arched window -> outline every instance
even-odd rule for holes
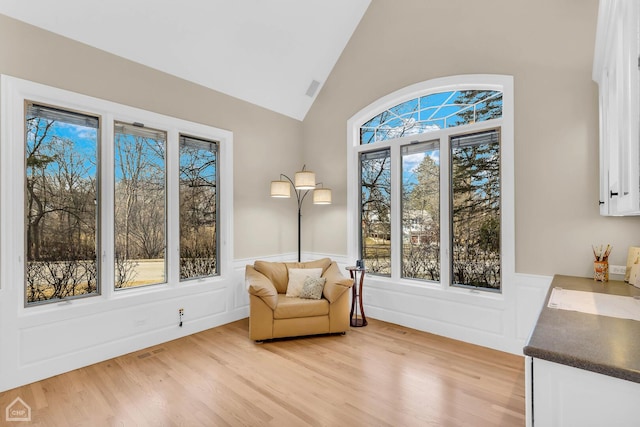
[[[349,248],[350,256],[363,259],[369,273],[378,276],[377,280],[391,280],[395,282],[417,282],[443,286],[467,287],[501,292],[505,273],[514,271],[513,260],[513,97],[511,77],[479,75],[451,77],[424,82],[398,91],[371,104],[349,120],[349,211],[351,215]]]
[[[387,109],[369,120],[360,127],[360,143],[365,144],[438,130],[494,119],[502,117],[502,92],[494,90],[452,90],[419,97],[406,101]]]

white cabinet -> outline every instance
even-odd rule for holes
[[[528,410],[533,411],[528,413],[527,426],[538,427],[600,427],[604,426],[627,427],[637,427],[640,423],[640,406],[637,401],[640,394],[640,384],[540,359],[527,357],[527,363],[532,363],[527,375],[532,375],[526,387],[532,387],[533,395],[532,402],[528,402]]]
[[[640,72],[640,3],[636,0],[600,0],[593,71],[593,79],[599,84],[600,130],[600,214],[605,215],[640,215],[640,88],[639,84]]]

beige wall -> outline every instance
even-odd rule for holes
[[[172,116],[229,130],[234,133],[234,208],[235,258],[239,258],[295,252],[297,247],[294,206],[268,197],[270,180],[277,179],[280,172],[296,171],[299,165],[302,124],[298,121],[129,61],[0,15],[0,73]]]
[[[333,189],[334,205],[317,207],[305,202],[303,221],[303,251],[346,255],[346,121],[356,112],[381,97],[410,84],[442,76],[472,73],[513,74],[515,82],[516,206],[516,268],[518,272],[548,275],[556,273],[590,275],[590,244],[613,243],[612,263],[624,264],[628,245],[640,245],[640,218],[606,218],[598,216],[597,133],[597,87],[591,78],[597,7],[597,0],[543,0],[534,2],[522,0],[374,0],[303,123],[52,34],[0,15],[0,73],[6,74],[233,131],[234,135],[234,183],[235,259],[296,252],[295,202],[269,199],[268,184],[281,173],[294,173],[304,161],[325,185]]]
[[[614,247],[610,262],[624,265],[628,246],[640,244],[640,218],[606,218],[598,215],[598,133],[597,86],[591,79],[598,0],[482,0],[373,0],[368,10],[304,122],[305,159],[313,159],[313,166],[334,190],[335,203],[324,212],[317,207],[309,210],[303,247],[314,252],[346,254],[346,122],[352,115],[379,98],[411,84],[448,75],[487,73],[514,75],[515,87],[516,271],[520,273],[591,275],[591,243],[611,243]]]

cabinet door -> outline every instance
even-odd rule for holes
[[[640,384],[539,359],[533,359],[533,377],[532,381],[533,397],[533,427],[600,427],[604,426],[627,427],[637,427],[640,422],[640,406],[637,399],[640,394]]]
[[[607,49],[600,81],[600,185],[601,213],[615,215],[640,214],[640,112],[639,103],[640,97],[638,81],[640,77],[639,64],[639,44],[638,35],[640,10],[636,1],[613,1],[607,29]]]
[[[600,117],[601,133],[600,152],[601,182],[600,193],[601,213],[615,215],[640,214],[640,136],[639,49],[640,9],[637,1],[613,1],[607,28],[607,49],[600,81]]]
[[[634,1],[621,2],[618,18],[621,25],[616,29],[619,37],[615,46],[617,70],[617,76],[619,80],[617,99],[619,107],[617,122],[619,133],[618,163],[617,168],[618,176],[617,213],[632,213],[640,211],[640,185],[639,181],[640,173],[640,151],[639,116],[638,101],[640,97],[638,90],[639,69],[638,40],[638,3]]]

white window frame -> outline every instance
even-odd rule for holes
[[[391,224],[392,242],[391,277],[375,276],[375,282],[411,287],[427,288],[446,292],[472,294],[485,298],[505,300],[511,292],[509,285],[513,282],[515,274],[514,150],[514,110],[513,77],[506,75],[490,75],[481,74],[453,76],[429,80],[406,87],[381,98],[361,110],[347,121],[347,235],[348,255],[351,260],[359,258],[360,219],[359,156],[361,152],[390,147],[392,156],[391,172],[392,176],[391,214],[394,219]],[[450,286],[449,250],[450,244],[450,228],[447,224],[450,218],[449,207],[449,135],[467,133],[500,126],[501,136],[501,250],[502,270],[501,293],[481,292],[475,288]],[[401,261],[400,257],[402,240],[400,191],[401,179],[400,146],[415,141],[422,141],[446,138],[448,143],[440,146],[441,206],[441,274],[439,283],[401,277]],[[412,99],[433,93],[444,92],[452,90],[494,90],[503,92],[502,118],[465,125],[389,140],[379,141],[364,145],[360,145],[360,125],[385,110]]]
[[[221,286],[233,276],[233,133],[228,131],[40,84],[8,76],[2,74],[0,85],[1,102],[0,149],[0,241],[0,291],[21,294],[23,303],[19,309],[22,314],[64,309],[69,306],[80,307],[101,301],[126,299],[133,303],[159,301],[184,289],[197,292],[199,287],[209,288],[217,283]],[[100,195],[101,199],[100,224],[100,294],[66,301],[55,301],[50,304],[27,305],[24,289],[25,260],[24,209],[25,204],[24,181],[25,100],[100,116]],[[115,121],[130,123],[141,122],[147,127],[165,130],[167,134],[167,245],[167,283],[118,291],[114,287],[114,224],[113,217],[114,163],[113,137]],[[179,225],[178,204],[179,134],[183,134],[219,142],[219,223],[219,275],[183,282],[179,281]]]

